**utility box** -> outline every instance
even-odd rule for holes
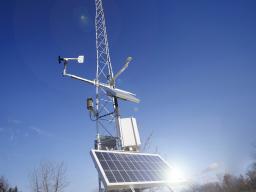
[[[119,121],[120,130],[120,134],[122,141],[121,140],[123,149],[124,148],[128,148],[130,150],[138,150],[138,148],[141,144],[139,133],[136,120],[135,118],[120,118]]]

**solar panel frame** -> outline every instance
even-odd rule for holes
[[[148,162],[150,162],[150,158],[153,157],[159,157],[159,161],[163,162],[165,165],[165,169],[171,170],[170,166],[168,164],[161,156],[157,154],[141,153],[128,152],[118,151],[114,151],[96,150],[92,149],[91,151],[91,155],[94,162],[96,168],[103,183],[105,188],[109,190],[120,189],[129,189],[130,187],[137,188],[147,188],[159,186],[167,185],[171,182],[168,179],[159,181],[148,181],[150,180],[150,176],[155,178],[157,174],[162,174],[159,172],[155,171],[155,174],[149,175],[147,179],[144,178],[144,181],[140,181],[134,182],[131,178],[134,177],[138,178],[140,174],[138,174],[140,170],[138,169],[137,164],[134,168],[138,171],[132,171],[128,174],[126,170],[122,170],[118,168],[118,161],[113,165],[111,165],[117,167],[115,174],[121,174],[118,172],[122,172],[122,173],[119,178],[112,174],[115,170],[111,169],[110,168],[108,164],[109,162],[105,164],[103,162],[107,160],[105,160],[100,162],[100,159],[105,157],[100,157],[101,155],[98,157],[96,153],[98,152],[107,154],[106,157],[110,158],[109,154],[119,154],[123,154],[122,158],[133,158],[135,159],[139,157],[138,155],[144,155],[144,157],[148,157]],[[127,181],[130,177],[131,182],[124,182],[124,178],[125,176]],[[102,167],[106,166],[112,171],[107,171]],[[125,156],[125,154],[130,154],[135,156]],[[111,156],[115,159],[115,155]],[[144,166],[141,162],[140,166]],[[150,174],[152,173],[150,172],[144,172]],[[150,164],[153,165],[153,163]],[[144,176],[146,175],[141,175]],[[117,182],[112,182],[115,181]]]
[[[135,96],[135,95],[129,92],[115,88],[103,87],[102,87],[105,91],[106,89],[107,94],[113,97],[117,97],[123,100],[129,101],[131,102],[138,103],[141,101],[136,97]]]

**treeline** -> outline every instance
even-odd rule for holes
[[[18,192],[18,190],[17,186],[13,187],[10,187],[8,182],[3,176],[1,177],[0,178],[0,192]]]
[[[188,189],[183,192],[256,192],[256,162],[252,164],[250,168],[245,175],[236,176],[229,174],[225,174],[223,177],[220,182],[208,183],[201,185],[194,185]]]

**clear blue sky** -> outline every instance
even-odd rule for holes
[[[112,62],[114,71],[119,70],[127,56],[132,56],[134,60],[119,81],[119,87],[136,93],[141,100],[139,105],[121,102],[121,113],[125,116],[136,115],[140,129],[142,139],[145,139],[153,130],[152,151],[156,148],[172,165],[180,167],[187,177],[205,178],[209,180],[226,171],[236,174],[243,173],[252,160],[253,146],[256,141],[256,25],[256,2],[252,0],[218,0],[214,1],[196,0],[105,0],[104,3]],[[92,191],[97,185],[97,175],[89,154],[95,135],[94,125],[89,119],[84,102],[88,96],[94,96],[94,88],[61,76],[62,66],[57,63],[57,55],[74,56],[82,54],[86,55],[86,64],[70,66],[73,72],[91,78],[95,77],[96,60],[94,23],[95,9],[93,0],[3,0],[0,6],[0,58],[1,65],[0,78],[0,175],[6,176],[12,184],[17,184],[24,192],[29,190],[28,176],[32,169],[42,161],[64,161],[68,169],[69,191]]]

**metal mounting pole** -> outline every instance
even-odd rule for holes
[[[167,189],[168,188],[170,192],[174,192],[173,191],[169,185],[167,185]]]
[[[130,187],[130,188],[132,192],[136,192],[134,188],[132,187]]]

